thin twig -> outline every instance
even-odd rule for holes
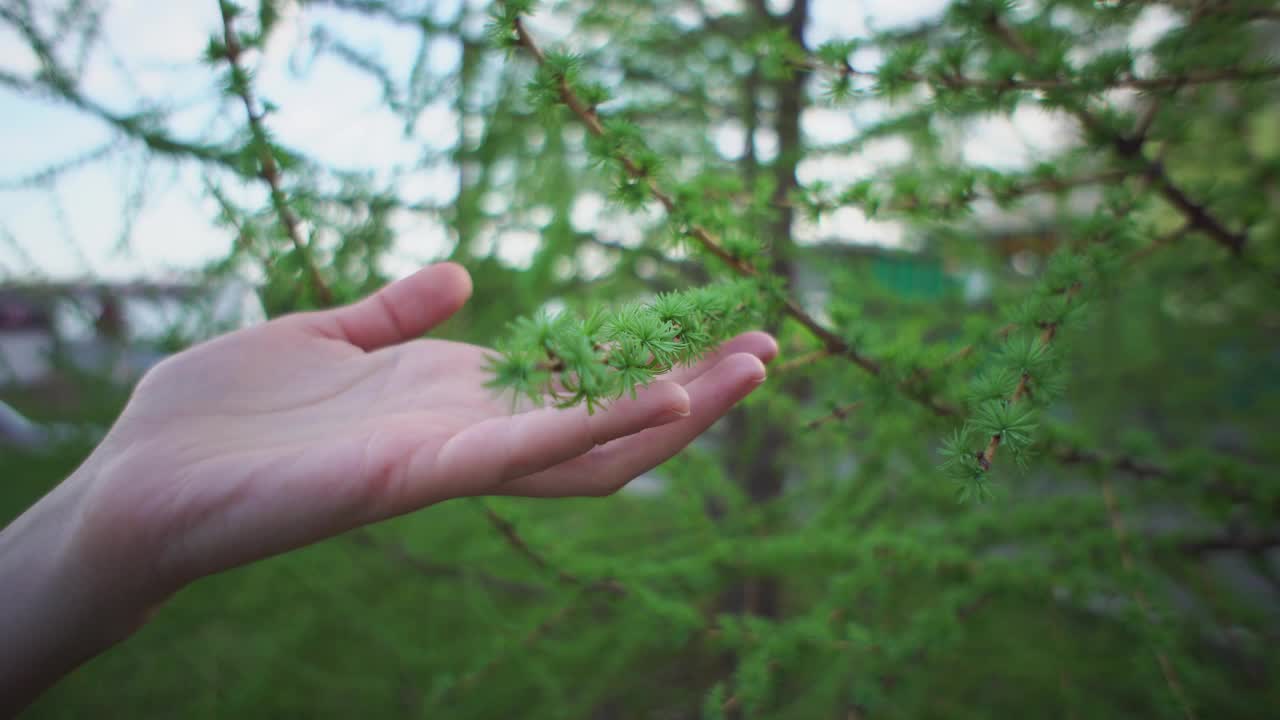
[[[1113,487],[1108,477],[1104,475],[1102,479],[1102,492],[1110,526],[1120,552],[1123,567],[1129,576],[1136,576],[1136,564],[1128,544],[1128,535],[1123,516],[1119,511]],[[1158,648],[1152,649],[1169,690],[1180,704],[1185,715],[1190,720],[1195,720],[1196,714],[1187,697],[1174,668],[1164,651]],[[1131,594],[1146,620],[1151,616],[1151,605],[1143,590],[1135,585],[1131,589]]]
[[[923,368],[916,371],[918,376],[923,380],[931,376],[933,372],[949,367],[970,357],[977,348],[977,343],[971,343],[958,349],[942,360],[940,364],[933,368]],[[1020,326],[1016,323],[1008,323],[996,329],[993,334],[997,339],[1004,340]]]
[[[1146,142],[1150,133],[1151,129],[1159,115],[1162,105],[1162,98],[1158,97],[1153,97],[1149,99],[1147,106],[1137,121],[1132,132],[1132,137],[1139,142]]]
[[[891,199],[877,207],[879,211],[906,213],[926,212],[938,216],[946,216],[969,209],[974,201],[984,199],[997,203],[1009,203],[1028,196],[1050,193],[1062,193],[1081,188],[1118,182],[1130,176],[1130,171],[1115,169],[1062,178],[1041,178],[1002,188],[990,188],[985,190],[974,188],[939,201],[924,200],[914,195]],[[836,202],[817,202],[814,206],[817,210],[828,211],[838,206]],[[794,202],[786,201],[781,205],[794,206]]]
[[[1220,537],[1215,537],[1181,543],[1179,547],[1183,552],[1194,554],[1225,551],[1238,551],[1255,554],[1264,552],[1280,545],[1280,534],[1272,533],[1259,535],[1231,535]]]
[[[193,158],[202,162],[215,163],[235,172],[239,172],[234,154],[218,146],[175,139],[159,129],[160,113],[116,112],[102,103],[83,94],[71,72],[62,66],[54,50],[52,41],[41,33],[29,16],[0,5],[0,20],[6,20],[26,40],[29,48],[38,58],[41,70],[29,79],[0,68],[0,87],[7,87],[17,92],[67,104],[106,123],[124,135],[140,142],[156,153],[172,156]]]
[[[391,561],[427,578],[452,578],[475,581],[490,588],[525,598],[536,597],[545,593],[547,588],[501,577],[469,568],[428,561],[412,553],[400,543],[382,543],[371,532],[363,527],[349,532],[346,536],[356,545],[380,552]]]
[[[831,357],[831,353],[827,349],[823,348],[822,349],[814,350],[790,359],[772,368],[773,374],[781,374],[791,372],[802,367],[812,364],[826,358]]]
[[[1110,455],[1078,447],[1067,447],[1051,448],[1047,455],[1062,465],[1090,465],[1126,474],[1137,480],[1162,480],[1167,481],[1176,479],[1177,475],[1173,469],[1150,461],[1122,454]],[[1260,501],[1244,486],[1231,481],[1224,477],[1216,476],[1208,479],[1205,485],[1206,490],[1216,496],[1239,503],[1254,504]]]
[[[1066,91],[1099,92],[1111,89],[1130,89],[1147,91],[1178,88],[1182,86],[1245,81],[1266,81],[1280,77],[1280,66],[1265,66],[1256,68],[1233,68],[1203,71],[1195,71],[1160,76],[1142,77],[1130,74],[1122,74],[1110,80],[1092,83],[1066,78],[1013,78],[993,79],[954,74],[933,75],[915,72],[904,72],[897,76],[901,79],[910,82],[924,83],[936,88],[953,90],[976,89],[1000,92],[1062,90]],[[881,76],[878,72],[857,69],[847,62],[836,66],[813,58],[796,64],[806,69],[823,71],[840,75],[878,80]]]
[[[1172,474],[1169,469],[1146,461],[1122,455],[1113,457],[1106,457],[1098,453],[1079,448],[1071,447],[1053,453],[1052,457],[1062,464],[1069,465],[1085,464],[1105,467],[1126,473],[1140,479],[1167,478]]]
[[[312,257],[309,246],[302,238],[299,220],[290,207],[282,186],[281,174],[270,145],[264,123],[264,113],[259,109],[248,80],[249,76],[241,64],[243,50],[233,26],[232,8],[229,3],[219,2],[223,29],[226,59],[231,67],[233,75],[232,85],[244,106],[253,143],[257,146],[261,169],[260,176],[268,188],[272,205],[285,231],[306,268],[314,289],[323,305],[330,306],[335,302],[332,292],[324,281]],[[236,82],[235,76],[243,78],[245,82]]]
[[[836,421],[845,419],[854,411],[863,405],[863,401],[856,401],[835,408],[827,414],[813,419],[806,423],[805,428],[810,430],[815,429],[825,424]]]
[[[626,588],[620,583],[612,579],[586,583],[577,576],[554,566],[526,542],[513,524],[481,501],[481,505],[487,518],[509,544],[539,569],[553,572],[561,582],[577,588],[572,599],[527,632],[515,648],[522,650],[526,649],[568,618],[584,596],[601,593],[619,598],[627,594]],[[493,658],[466,676],[455,686],[456,690],[468,690],[511,656],[512,652],[507,652]]]
[[[1132,253],[1126,260],[1130,264],[1135,263],[1160,250],[1176,243],[1190,233],[1193,228],[1190,223],[1186,223],[1174,231],[1157,238],[1148,245]]]
[[[997,433],[992,435],[986,447],[978,456],[978,462],[983,471],[989,471],[994,458],[1003,438],[1002,434]],[[1008,404],[1013,405],[1020,401],[1030,390],[1031,377],[1029,373],[1023,372],[1015,389],[1008,400]],[[1054,339],[1058,329],[1059,323],[1055,321],[1046,324],[1042,329],[1039,340],[1043,346],[1048,346]],[[1069,304],[1079,290],[1079,283],[1066,290],[1066,302]]]
[[[517,652],[526,650],[567,619],[573,609],[577,606],[578,598],[575,597],[573,601],[567,603],[545,618],[527,632],[513,648],[495,656],[478,668],[462,678],[455,687],[455,692],[468,690],[511,657]]]
[[[480,505],[487,519],[507,543],[539,569],[553,574],[563,583],[600,591],[619,596],[626,594],[626,588],[614,580],[605,580],[589,583],[585,582],[579,577],[550,563],[543,555],[532,548],[519,532],[513,523],[492,509],[488,504],[480,500]]]

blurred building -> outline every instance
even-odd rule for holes
[[[131,382],[174,347],[263,320],[263,310],[252,285],[234,280],[215,284],[132,282],[49,282],[0,285],[0,385],[29,385],[45,382],[61,367],[108,376],[120,382]]]

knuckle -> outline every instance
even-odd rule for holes
[[[598,412],[594,415],[583,413],[579,415],[581,425],[578,436],[588,438],[591,443],[588,447],[583,448],[583,452],[598,447],[604,446],[614,438],[603,415]]]
[[[528,474],[537,469],[538,460],[543,450],[531,436],[531,428],[526,424],[517,424],[496,451],[500,453],[494,466],[495,474],[490,480],[495,483],[505,482]]]

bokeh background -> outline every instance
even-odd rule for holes
[[[608,500],[455,502],[203,581],[179,594],[142,632],[67,678],[29,710],[29,717],[518,717],[543,718],[828,717],[1272,717],[1280,703],[1273,643],[1280,638],[1280,358],[1275,271],[1280,244],[1280,87],[1274,65],[1280,13],[1267,1],[966,3],[823,0],[633,0],[604,3],[546,1],[529,22],[543,44],[580,53],[584,73],[614,91],[600,112],[632,121],[687,193],[727,207],[726,227],[763,243],[799,298],[902,371],[947,362],[938,384],[976,375],[1011,307],[1043,278],[1054,254],[1079,247],[1080,222],[1110,207],[1137,227],[1117,251],[1147,259],[1118,270],[1063,354],[1070,389],[1045,422],[1043,451],[1024,469],[1007,467],[987,504],[961,503],[937,469],[939,444],[960,420],[936,418],[894,395],[892,384],[816,358],[810,338],[784,324],[781,379],[683,455]],[[209,43],[225,40],[218,1],[0,0],[0,524],[16,516],[80,463],[152,363],[206,337],[320,303],[255,166],[255,143],[269,141],[281,167],[283,190],[336,301],[351,300],[434,259],[463,261],[475,276],[475,300],[442,334],[487,345],[499,342],[515,316],[626,300],[719,277],[713,262],[675,241],[657,203],[620,204],[610,175],[582,151],[588,136],[567,114],[551,115],[527,98],[531,61],[494,45],[484,1],[298,0],[248,3],[239,16],[260,126],[255,131]],[[958,52],[970,77],[1037,77],[984,43],[972,6],[1027,29],[1058,28],[1064,83],[1117,127],[1146,126],[1142,154],[1251,240],[1247,262],[1234,260],[1152,188],[1152,172],[1084,130],[1049,85],[948,94],[933,61]],[[846,41],[852,89],[809,60],[826,43]],[[904,48],[919,48],[917,79],[885,83]],[[525,555],[501,529],[514,526],[537,558]],[[1098,70],[1108,53],[1125,55],[1119,70]],[[1144,87],[1132,77],[1174,79]]]

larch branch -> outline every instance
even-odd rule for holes
[[[783,312],[802,326],[819,341],[827,352],[844,358],[872,375],[881,376],[885,370],[880,362],[860,352],[837,333],[816,320],[794,298],[788,297],[782,300]],[[688,228],[688,233],[707,251],[721,260],[740,276],[754,277],[759,274],[753,266],[729,252],[714,233],[695,223]],[[594,136],[602,136],[607,133],[596,110],[579,96],[564,77],[558,79],[558,92],[561,100]],[[650,192],[669,215],[681,215],[680,208],[674,197],[632,158],[624,153],[618,153],[616,157],[630,177],[646,184]],[[522,18],[515,18],[513,25],[517,44],[541,65],[546,65],[547,56],[528,31]],[[959,414],[956,409],[931,396],[916,392],[905,383],[897,383],[906,396],[927,408],[937,416],[947,417]]]
[[[1147,158],[1143,150],[1147,138],[1143,136],[1130,137],[1113,131],[1099,118],[1082,105],[1068,105],[1068,109],[1086,130],[1109,144],[1113,153],[1122,160],[1135,163],[1157,192],[1186,218],[1190,226],[1202,231],[1237,257],[1242,255],[1247,239],[1246,234],[1231,230],[1204,205],[1194,200],[1169,176],[1162,163]],[[998,16],[993,15],[987,23],[990,30],[1005,46],[1032,63],[1036,60],[1037,53],[1015,30]],[[1171,84],[1172,88],[1186,83],[1184,77],[1180,77],[1181,82]]]

